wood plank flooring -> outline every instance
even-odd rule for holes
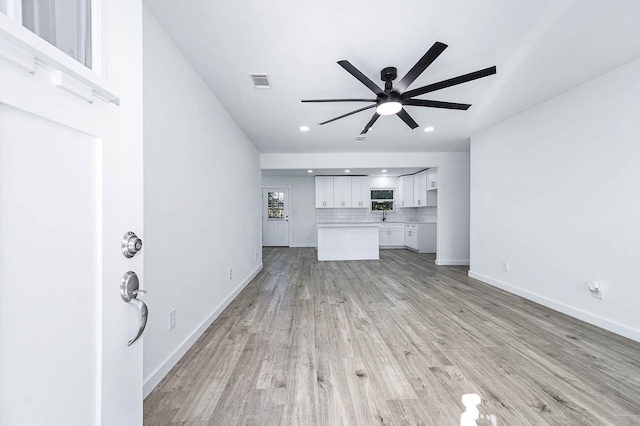
[[[480,411],[484,416],[495,415],[498,425],[640,425],[640,344],[535,304],[467,277],[467,267],[436,267],[431,256],[403,250],[383,250],[379,261],[317,262],[315,248],[265,248],[263,271],[249,284],[146,399],[144,405],[144,425],[365,425],[459,425],[464,393],[476,393],[482,397]],[[492,425],[487,417],[478,420],[478,425]]]

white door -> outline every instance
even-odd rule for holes
[[[289,192],[287,188],[263,188],[263,246],[289,246]]]
[[[115,29],[108,37],[109,46],[102,61],[120,98],[120,105],[97,98],[91,89],[55,69],[63,61],[36,62],[32,59],[51,48],[42,41],[42,51],[19,50],[26,45],[8,45],[5,39],[0,43],[0,425],[142,425],[142,340],[128,347],[127,342],[137,333],[140,317],[133,304],[124,302],[120,294],[121,277],[128,271],[136,271],[142,283],[142,253],[127,259],[121,251],[121,239],[128,230],[142,236],[142,134],[141,39],[119,40]],[[0,14],[0,36],[9,33],[27,41],[35,36],[24,33]],[[130,20],[141,18],[141,6],[132,2],[123,19],[115,22],[123,28],[130,28]],[[118,12],[118,7],[109,9],[107,20]],[[41,56],[56,59],[57,51]],[[8,57],[17,61],[1,60]]]

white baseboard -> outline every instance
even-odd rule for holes
[[[166,359],[164,363],[153,372],[149,377],[144,380],[143,393],[143,398],[147,397],[166,375],[177,363],[188,350],[224,310],[238,295],[257,275],[263,268],[262,262],[223,302],[218,305],[214,310],[173,353]]]
[[[313,243],[293,243],[288,247],[295,248],[315,248],[317,244]]]
[[[435,264],[441,266],[463,266],[470,265],[470,261],[468,259],[466,260],[462,260],[442,259],[438,259],[438,257],[435,261]]]
[[[495,279],[480,274],[473,271],[469,271],[468,276],[493,286],[522,297],[554,310],[586,322],[635,341],[640,342],[640,331],[629,327],[606,319],[565,304],[553,300]]]

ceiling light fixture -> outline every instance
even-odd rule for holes
[[[430,132],[434,131],[434,127],[430,126],[428,127],[427,127],[423,130],[426,132]]]
[[[346,168],[345,173],[350,173],[350,171],[351,170],[347,169]]]
[[[390,115],[398,113],[402,108],[402,104],[395,100],[390,100],[385,102],[381,102],[376,108],[376,112],[380,115]]]
[[[384,169],[380,171],[383,173],[386,173],[387,171],[388,170]]]
[[[308,173],[312,173],[314,171],[312,170],[307,170]]]
[[[300,131],[305,132],[309,131],[309,127],[307,126],[302,126],[298,129],[300,129]]]

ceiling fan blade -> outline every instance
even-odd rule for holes
[[[463,75],[439,82],[425,86],[409,91],[402,93],[401,98],[406,99],[442,89],[475,80],[481,78],[496,74],[497,70],[495,66],[494,66]]]
[[[423,56],[396,85],[393,90],[395,92],[400,94],[404,92],[419,75],[448,47],[446,44],[439,42],[435,42],[433,45]]]
[[[371,108],[373,108],[377,105],[369,105],[371,106],[364,107],[350,112],[346,114],[340,116],[321,123],[319,123],[319,125],[323,125],[337,120],[348,116]]]
[[[437,108],[459,110],[467,110],[472,105],[468,104],[454,103],[438,101],[417,99],[407,99],[402,102],[403,105],[416,106]]]
[[[374,113],[373,117],[371,119],[364,128],[360,134],[364,134],[368,132],[368,131],[373,125],[380,116],[378,113]]]
[[[378,100],[374,99],[322,99],[318,100],[302,100],[300,101],[304,103],[309,102],[375,102]]]
[[[418,127],[418,125],[413,119],[406,111],[403,107],[397,114],[411,129],[414,129]]]
[[[384,95],[384,91],[377,85],[371,80],[356,68],[352,64],[346,60],[343,60],[336,62],[341,66],[348,72],[366,86],[378,96]]]

